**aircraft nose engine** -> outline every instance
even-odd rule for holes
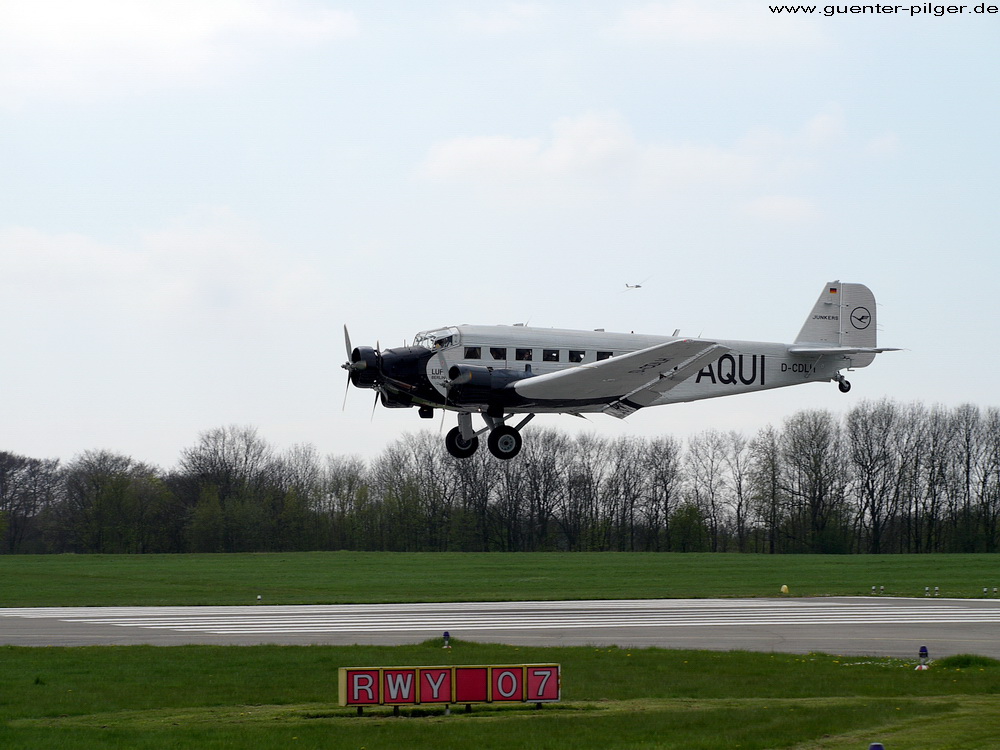
[[[378,383],[381,366],[381,354],[371,347],[357,347],[351,352],[350,363],[346,367],[349,371],[351,383],[357,388],[375,388]]]

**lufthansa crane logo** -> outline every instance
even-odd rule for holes
[[[871,313],[864,307],[856,307],[851,313],[850,318],[854,327],[859,330],[864,330],[871,324]]]

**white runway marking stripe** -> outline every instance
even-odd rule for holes
[[[328,633],[423,632],[504,630],[517,631],[592,628],[753,627],[765,626],[858,625],[950,623],[1000,623],[1000,602],[977,600],[933,600],[861,599],[815,600],[643,600],[567,602],[505,602],[422,604],[196,607],[36,608],[0,609],[0,617],[46,618],[75,623],[222,635],[247,635]]]

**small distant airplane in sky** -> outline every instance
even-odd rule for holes
[[[630,289],[638,289],[642,288],[645,283],[647,282],[650,277],[647,278],[636,284],[625,283],[626,291]]]
[[[420,418],[433,418],[435,408],[457,412],[458,425],[448,432],[444,442],[451,456],[464,459],[474,454],[484,433],[491,453],[499,459],[511,459],[522,450],[521,429],[538,413],[604,413],[622,419],[646,407],[746,393],[812,382],[837,382],[842,393],[852,388],[841,371],[869,366],[877,354],[895,349],[877,347],[875,297],[864,284],[833,282],[826,284],[793,344],[787,344],[664,336],[512,326],[459,325],[419,332],[411,346],[388,349],[353,347],[345,325],[349,385],[375,391],[384,408],[417,408]],[[472,415],[480,414],[486,426],[476,430]],[[515,426],[507,423],[516,415],[525,415]]]

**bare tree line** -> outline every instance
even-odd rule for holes
[[[483,450],[465,461],[450,458],[436,433],[404,434],[370,462],[346,456],[322,456],[309,444],[278,451],[248,426],[211,429],[181,453],[177,466],[169,472],[110,451],[88,451],[67,463],[0,452],[0,541],[4,553],[100,552],[105,553],[272,551],[332,549],[416,551],[716,551],[774,553],[996,552],[1000,547],[1000,408],[950,407],[863,401],[840,418],[827,411],[803,411],[752,436],[709,429],[683,442],[674,438],[571,436],[549,429],[534,430],[518,459],[500,463]]]

